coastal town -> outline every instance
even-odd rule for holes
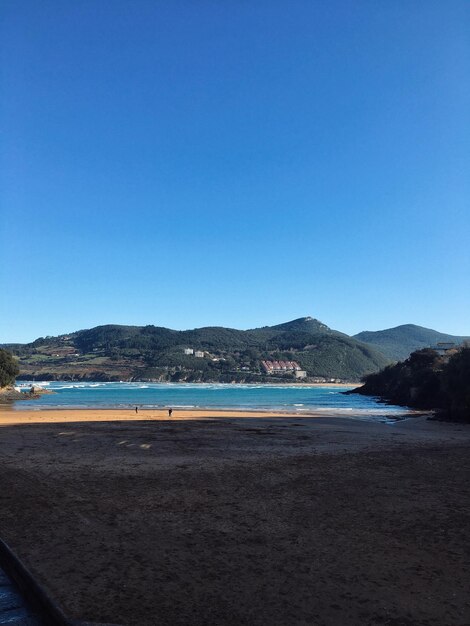
[[[270,361],[262,360],[261,364],[264,370],[268,374],[275,374],[294,373],[295,378],[302,379],[307,377],[307,372],[300,367],[296,361],[286,361],[282,360],[278,361]]]

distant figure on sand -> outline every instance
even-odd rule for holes
[[[138,412],[138,408],[136,405],[135,410],[136,415]]]
[[[168,411],[168,415],[171,419],[172,415],[173,409],[171,408],[169,408]]]

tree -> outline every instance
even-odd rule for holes
[[[19,368],[17,363],[13,356],[9,351],[0,348],[0,387],[4,387],[13,384],[17,375],[19,374]]]
[[[407,360],[388,366],[380,372],[368,375],[363,379],[365,383],[357,392],[366,395],[376,395],[395,404],[412,406],[417,408],[426,409],[440,408],[443,402],[441,386],[441,379],[444,362],[434,350],[428,349],[413,352]]]
[[[470,347],[464,347],[451,357],[443,373],[443,386],[446,397],[446,408],[449,415],[452,419],[466,421],[470,421]]]

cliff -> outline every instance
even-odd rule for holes
[[[388,367],[379,372],[365,377],[363,386],[346,393],[355,393],[372,396],[376,396],[387,402],[395,404],[409,406],[414,408],[435,410],[438,417],[452,420],[470,422],[470,347],[462,347],[442,356],[433,350],[429,349],[417,351],[404,361]]]

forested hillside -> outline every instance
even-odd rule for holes
[[[389,361],[374,348],[332,329],[315,319],[306,317],[275,326],[258,328],[245,331],[221,327],[208,327],[184,331],[178,331],[151,325],[142,327],[134,326],[106,325],[55,337],[42,337],[29,344],[10,344],[9,349],[18,356],[22,378],[121,380],[139,379],[144,380],[248,382],[288,382],[294,380],[294,374],[269,375],[264,372],[261,360],[278,360],[295,361],[311,378],[358,380],[364,375],[378,370]],[[193,354],[185,354],[185,349],[193,349]]]

